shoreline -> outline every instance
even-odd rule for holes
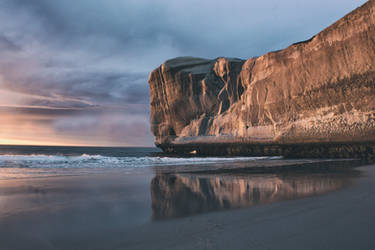
[[[302,248],[307,249],[329,249],[336,248],[347,249],[375,247],[371,229],[375,224],[375,218],[372,213],[375,208],[375,165],[354,166],[312,171],[310,167],[303,171],[288,171],[276,173],[255,173],[243,171],[242,162],[237,166],[238,172],[231,162],[227,167],[216,166],[207,170],[207,166],[194,166],[202,171],[190,172],[180,167],[166,169],[154,168],[147,172],[126,173],[119,171],[109,172],[102,174],[23,179],[0,181],[0,234],[1,246],[7,249],[73,249],[231,249],[235,248],[278,249]],[[346,236],[339,240],[335,234]],[[330,161],[320,161],[324,165]],[[278,160],[284,163],[289,160]]]

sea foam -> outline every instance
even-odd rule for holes
[[[79,156],[44,155],[34,154],[36,155],[0,155],[0,167],[5,168],[66,168],[70,169],[75,168],[140,168],[158,166],[194,165],[205,164],[213,164],[227,162],[231,162],[248,161],[268,159],[277,159],[280,157],[191,157],[187,158],[181,157],[164,157],[156,156],[134,157],[116,157],[97,155],[91,155],[83,154]]]

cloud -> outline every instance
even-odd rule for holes
[[[0,50],[3,51],[17,52],[21,50],[21,47],[17,45],[17,44],[10,40],[6,37],[4,36],[0,36]]]
[[[301,2],[296,0],[272,1],[213,0],[203,1],[193,0],[185,1],[163,0],[156,1],[142,0],[71,0],[61,1],[39,0],[1,0],[0,5],[0,106],[2,117],[10,117],[14,114],[13,126],[22,118],[23,123],[29,118],[30,135],[23,133],[24,137],[33,141],[32,128],[38,128],[38,136],[47,141],[57,138],[66,142],[79,140],[84,144],[148,145],[152,145],[152,136],[148,130],[149,100],[147,76],[156,67],[169,58],[186,55],[214,58],[221,56],[247,58],[285,47],[294,42],[307,39],[365,1],[343,0]],[[21,138],[15,129],[10,129],[9,123],[0,125],[7,128],[9,133],[4,136]]]

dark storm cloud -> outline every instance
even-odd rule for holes
[[[113,59],[111,63],[122,62],[125,70],[134,69],[145,72],[156,66],[169,57],[179,55],[190,55],[207,57],[232,56],[248,58],[255,55],[259,55],[269,50],[279,49],[297,41],[307,39],[365,1],[339,0],[304,2],[295,0],[281,1],[200,1],[196,0],[184,1],[161,0],[157,1],[133,0],[122,1],[114,0],[83,0],[75,1],[71,0],[61,1],[39,0],[3,0],[3,11],[16,18],[13,22],[18,23],[18,30],[26,35],[17,35],[18,39],[26,43],[30,42],[30,32],[36,36],[32,37],[52,49],[59,49],[69,54],[78,51],[87,53],[85,58],[80,58],[78,65],[81,66],[85,60],[100,60]],[[74,54],[70,57],[75,58]]]
[[[99,142],[112,141],[136,144],[151,144],[152,139],[148,129],[149,103],[149,94],[147,80],[148,73],[168,58],[187,55],[212,58],[225,56],[246,58],[259,55],[271,50],[281,49],[294,42],[307,39],[365,1],[341,0],[322,1],[274,0],[267,1],[217,0],[208,1],[192,0],[186,1],[164,0],[153,1],[145,0],[66,0],[62,1],[40,0],[0,0],[0,104],[11,113],[15,111],[46,117],[53,131],[73,136],[85,135],[93,140],[97,137]]]
[[[88,103],[105,104],[117,104],[148,103],[148,86],[146,80],[148,74],[128,73],[96,72],[82,72],[75,70],[74,72],[62,73],[54,72],[53,74],[49,74],[29,78],[25,81],[19,82],[17,86],[13,86],[15,81],[10,81],[14,88],[19,87],[18,91],[29,93],[37,94],[54,98],[57,102],[59,95],[62,99],[66,98],[66,101],[79,106],[84,105],[93,106]],[[12,88],[12,86],[7,87]]]

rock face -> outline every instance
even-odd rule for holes
[[[257,58],[251,58],[245,61],[233,58],[219,58],[212,60],[188,57],[175,58],[164,63],[150,74],[149,81],[151,96],[151,130],[155,137],[155,144],[166,151],[186,152],[193,150],[203,153],[210,152],[236,154],[266,154],[287,154],[293,150],[304,152],[300,145],[308,145],[309,149],[318,149],[328,145],[327,150],[338,152],[357,154],[374,151],[375,129],[375,1],[369,1],[309,40],[293,44],[286,49],[269,53]]]

